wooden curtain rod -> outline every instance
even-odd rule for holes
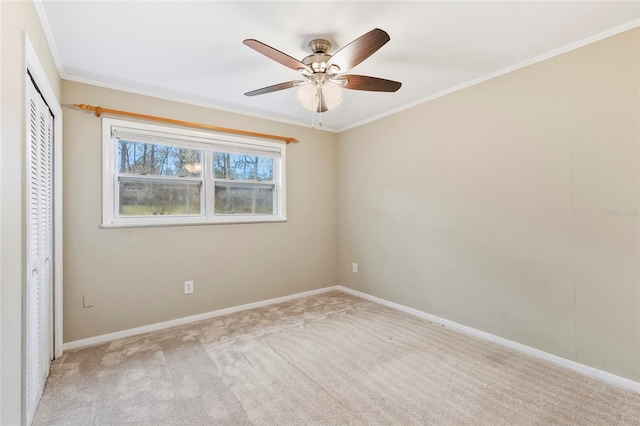
[[[268,134],[216,126],[179,120],[148,115],[124,111],[105,108],[84,104],[73,104],[75,106],[85,110],[95,111],[96,116],[99,117],[104,113],[132,117],[147,120],[155,121],[172,124],[222,132],[254,137],[274,139],[283,141],[287,144],[292,143],[297,143],[300,141],[294,138]]]

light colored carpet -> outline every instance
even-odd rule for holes
[[[341,292],[336,291],[90,347],[66,352],[62,358],[54,362],[33,425],[177,425],[270,424],[293,425],[317,424],[390,425],[430,424],[439,425],[540,425],[559,424],[640,425],[640,394],[627,391],[499,346]]]

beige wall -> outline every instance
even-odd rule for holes
[[[639,197],[639,31],[635,29],[348,131],[338,135],[339,279],[342,285],[418,309],[637,381],[640,377],[640,302],[638,201]],[[359,274],[351,274],[351,262],[359,262]]]
[[[16,2],[0,1],[1,16],[0,37],[1,74],[0,79],[1,95],[0,193],[0,254],[0,381],[0,425],[12,425],[21,423],[22,332],[23,232],[23,186],[24,122],[25,104],[24,97],[25,79],[24,32],[26,31],[45,70],[56,96],[60,99],[60,82],[54,62],[32,1]]]
[[[70,341],[339,283],[636,380],[640,380],[640,300],[638,258],[638,216],[609,217],[605,211],[638,211],[639,33],[637,29],[337,135],[320,131],[66,81],[61,86],[32,2],[0,2],[1,69],[0,222],[0,424],[20,423],[22,280],[22,181],[23,136],[24,90],[22,29],[27,30],[62,104],[86,103],[294,137],[303,142],[289,146],[287,163],[288,223],[121,229],[100,229],[100,119],[80,110],[64,109],[65,211],[64,341]],[[195,295],[182,295],[182,281],[195,280]],[[82,294],[94,296],[96,307],[82,309]],[[351,262],[359,262],[360,274],[351,274]]]
[[[295,137],[302,143],[287,146],[287,223],[278,223],[113,229],[101,229],[101,119],[78,109],[64,108],[64,338],[66,342],[238,305],[320,288],[337,284],[336,138],[335,134],[77,83],[63,81],[63,105],[82,103],[228,127]],[[182,287],[185,280],[195,280],[195,294],[184,296]],[[82,308],[82,294],[91,294],[95,299],[95,308]]]

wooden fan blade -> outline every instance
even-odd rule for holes
[[[270,86],[244,93],[245,96],[254,96],[268,93],[272,92],[286,89],[294,87],[299,83],[303,83],[303,81],[289,81],[291,82],[286,82]]]
[[[383,30],[376,28],[353,41],[339,50],[331,57],[330,64],[334,64],[340,67],[341,71],[346,71],[356,66],[374,53],[390,40],[389,35]]]
[[[286,54],[255,39],[247,39],[242,42],[249,47],[264,55],[277,62],[293,70],[307,69],[307,66],[298,60]]]
[[[346,80],[346,84],[342,87],[346,89],[367,91],[390,92],[395,92],[401,87],[402,83],[395,81],[374,77],[359,75],[343,75],[338,78],[339,81]]]

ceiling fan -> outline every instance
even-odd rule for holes
[[[385,92],[396,92],[401,86],[400,82],[374,77],[344,73],[369,57],[390,40],[389,36],[385,31],[375,28],[340,49],[332,55],[328,53],[331,46],[329,41],[322,39],[311,40],[308,45],[312,53],[300,61],[286,54],[255,39],[247,39],[242,42],[254,50],[287,67],[300,72],[304,79],[286,82],[247,92],[245,96],[254,96],[291,88],[299,87],[298,98],[305,108],[318,113],[328,111],[341,103],[341,88],[355,90]]]

